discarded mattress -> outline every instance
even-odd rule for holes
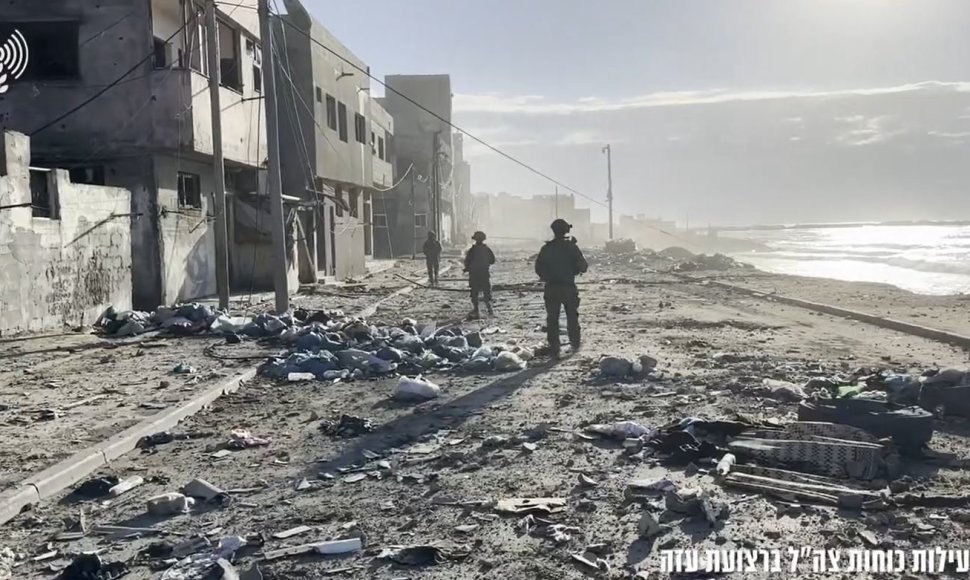
[[[771,466],[789,466],[832,477],[870,480],[885,472],[893,472],[899,465],[894,451],[863,430],[852,426],[828,423],[797,422],[785,426],[782,430],[761,429],[746,431],[729,442],[727,447],[729,452]]]
[[[806,401],[800,404],[798,410],[798,421],[819,421],[835,423],[859,428],[879,438],[892,437],[896,445],[905,452],[921,449],[932,437],[934,428],[932,414],[916,407],[892,409],[882,402],[860,399],[840,399],[829,401]]]

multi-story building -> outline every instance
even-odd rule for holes
[[[315,279],[318,272],[341,279],[365,273],[365,260],[374,250],[374,195],[393,184],[393,168],[390,163],[391,138],[396,124],[370,93],[369,68],[323,26],[296,0],[285,0],[287,13],[274,20],[274,38],[278,39],[280,57],[277,62],[277,85],[279,89],[281,156],[284,190],[309,202],[315,211],[301,214],[302,242],[298,246],[303,281]]]
[[[574,195],[537,195],[530,197],[515,196],[505,193],[486,195],[479,195],[475,197],[473,218],[477,228],[485,231],[490,239],[498,243],[523,245],[532,244],[551,238],[550,223],[557,218],[562,218],[574,226],[570,234],[585,242],[590,242],[593,234],[590,209],[576,207]]]
[[[387,224],[387,235],[376,234],[379,255],[388,256],[410,255],[420,246],[430,230],[437,232],[443,243],[449,243],[455,235],[455,177],[451,130],[452,100],[450,77],[446,75],[395,75],[385,77],[386,97],[380,101],[394,120],[394,148],[393,159],[400,182],[396,188],[383,194],[379,206],[386,212],[374,222]]]
[[[136,307],[153,308],[159,304],[186,300],[215,293],[213,142],[208,73],[218,68],[221,74],[222,143],[224,148],[231,282],[237,287],[271,286],[269,220],[259,171],[266,158],[260,32],[255,0],[236,0],[217,3],[217,31],[208,28],[202,3],[192,0],[117,0],[44,2],[41,11],[36,0],[9,0],[0,5],[0,39],[18,29],[29,45],[30,57],[26,73],[11,84],[0,105],[0,126],[30,135],[33,166],[69,168],[72,182],[123,187],[131,192],[131,227],[133,298]],[[208,62],[205,39],[217,34],[220,62]]]

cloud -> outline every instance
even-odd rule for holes
[[[801,99],[827,99],[849,97],[861,97],[930,92],[970,93],[970,82],[927,81],[897,86],[823,91],[735,91],[724,89],[657,92],[624,99],[612,100],[594,97],[587,97],[572,101],[555,101],[539,95],[512,96],[495,93],[479,94],[456,94],[453,102],[454,112],[459,113],[492,113],[538,115],[560,115],[617,111],[662,107],[676,107],[723,104],[728,103]]]

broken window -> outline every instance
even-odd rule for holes
[[[415,214],[415,227],[420,228],[427,228],[427,214]]]
[[[50,180],[52,173],[50,169],[38,168],[31,167],[29,170],[29,177],[31,196],[31,204],[32,216],[35,217],[55,219],[59,218],[56,201],[51,191]]]
[[[95,185],[105,185],[105,173],[104,166],[91,166],[75,167],[69,170],[70,179],[72,183]]]
[[[385,142],[383,137],[378,137],[378,141],[377,152],[380,160],[386,160],[385,155]]]
[[[374,223],[372,224],[376,227],[383,228],[387,228],[387,216],[384,214],[374,214],[373,219]]]
[[[355,218],[359,217],[359,199],[360,195],[357,190],[351,190],[349,193],[350,216]]]
[[[366,120],[363,116],[358,113],[355,113],[355,137],[358,143],[366,144],[366,136],[367,132],[366,125]]]
[[[343,207],[344,209],[343,191],[340,186],[335,186],[335,196],[337,200],[335,204],[336,208],[336,215],[339,217],[343,217],[344,212]]]
[[[252,70],[253,74],[253,88],[255,92],[262,92],[262,78],[261,55],[260,49],[252,39],[246,39],[247,52],[251,55],[253,62]]]
[[[177,188],[178,190],[178,201],[179,207],[188,208],[202,208],[201,183],[200,175],[184,172],[179,172]]]
[[[165,40],[155,37],[153,44],[153,64],[155,69],[162,69],[170,67],[171,63],[169,58],[170,46]]]
[[[188,12],[186,16],[185,34],[186,38],[185,44],[188,55],[188,67],[204,75],[208,75],[208,55],[205,49],[207,29],[205,24],[204,8],[200,5],[192,3],[187,6]],[[184,62],[179,64],[184,66]]]
[[[240,41],[239,32],[226,23],[218,21],[218,34],[220,54],[220,63],[221,85],[242,92],[243,85],[241,71]]]
[[[346,105],[342,103],[338,103],[338,121],[339,137],[341,141],[348,142],[348,127],[347,110]]]
[[[327,124],[330,129],[337,130],[337,114],[336,99],[332,96],[328,94],[326,97],[326,106]]]
[[[23,74],[20,78],[27,81],[70,80],[79,79],[81,75],[79,55],[79,23],[75,21],[47,21],[43,22],[8,22],[0,23],[0,39],[10,38],[16,29],[23,35],[29,50],[29,57]]]

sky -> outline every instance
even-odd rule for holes
[[[353,2],[303,0],[310,12],[381,76],[388,74],[450,73],[453,82],[454,124],[595,200],[578,200],[603,217],[607,178],[603,144],[612,144],[616,211],[701,224],[729,224],[896,219],[970,219],[970,34],[970,3],[965,0],[423,0],[357,0]],[[466,146],[475,192],[552,193],[556,186],[473,142]]]

